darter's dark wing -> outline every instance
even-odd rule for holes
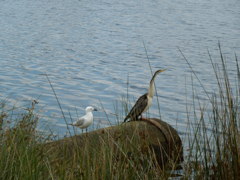
[[[140,97],[139,98],[135,104],[132,108],[131,110],[125,118],[124,121],[125,123],[127,120],[127,119],[131,118],[131,120],[136,120],[138,119],[138,115],[139,117],[147,106],[148,102],[147,95],[147,93],[145,94]]]

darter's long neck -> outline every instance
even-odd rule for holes
[[[154,81],[155,78],[158,73],[155,73],[152,78],[150,82],[150,83],[148,91],[148,95],[151,97],[153,97],[155,92],[155,88]]]

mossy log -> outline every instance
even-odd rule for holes
[[[139,164],[149,163],[150,159],[155,161],[161,168],[171,165],[175,166],[183,160],[182,142],[176,130],[167,123],[155,118],[145,119],[141,121],[133,121],[121,124],[122,125],[113,126],[74,136],[45,144],[46,151],[45,152],[51,155],[50,159],[60,166],[63,163],[71,163],[80,158],[82,161],[92,162],[97,161],[105,161],[110,159],[114,161],[137,162]]]

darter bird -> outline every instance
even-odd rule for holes
[[[131,110],[125,118],[124,121],[125,122],[130,118],[132,121],[137,120],[138,120],[138,117],[148,110],[152,103],[152,101],[155,91],[154,80],[157,75],[161,72],[165,71],[167,69],[162,69],[164,70],[157,70],[154,74],[150,82],[150,83],[149,87],[148,92],[141,96],[139,98],[136,102],[134,106],[133,106]]]

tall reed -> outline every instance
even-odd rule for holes
[[[209,56],[215,76],[217,88],[212,94],[206,94],[207,102],[201,102],[198,97],[193,88],[193,110],[188,113],[188,125],[190,134],[188,135],[189,150],[185,164],[185,168],[184,173],[186,177],[191,176],[195,178],[201,178],[206,179],[210,178],[217,179],[240,179],[240,128],[239,105],[240,77],[237,57],[235,55],[236,70],[235,68],[236,76],[236,82],[231,82],[229,76],[230,72],[227,67],[221,48],[220,43],[219,45],[220,63],[214,63],[210,53]],[[202,83],[201,87],[207,92]]]

